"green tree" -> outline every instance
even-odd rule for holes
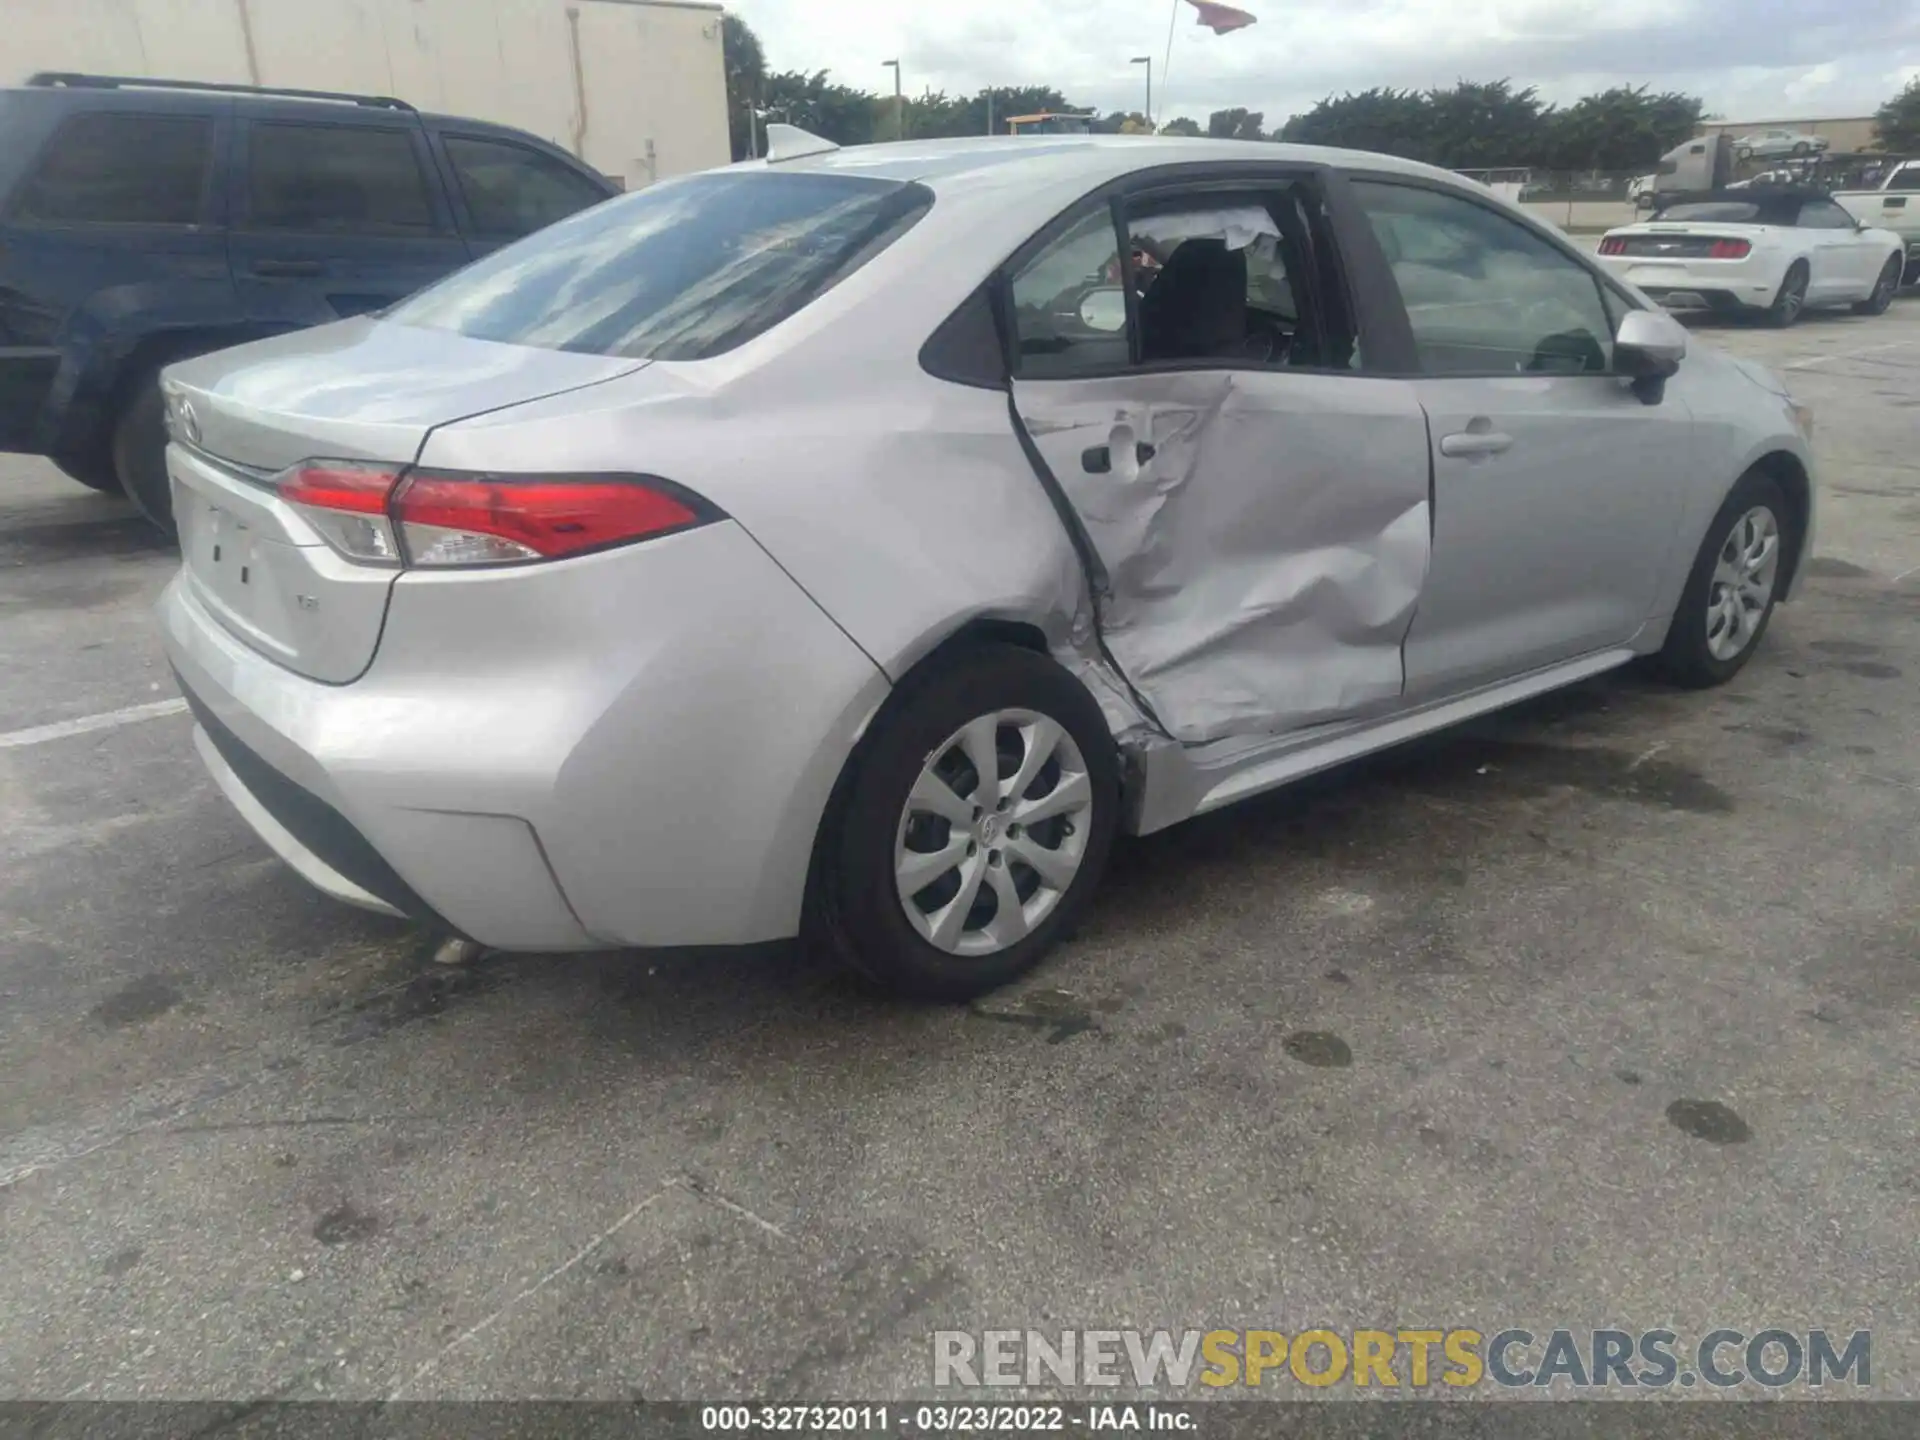
[[[1562,111],[1543,103],[1533,88],[1514,89],[1508,80],[1460,83],[1450,88],[1418,92],[1380,88],[1323,99],[1312,110],[1289,120],[1280,133],[1285,140],[1377,151],[1460,169],[1523,167],[1624,170],[1645,168],[1696,130],[1703,107],[1698,98],[1674,93],[1651,94],[1645,87],[1619,87],[1584,99]]]
[[[1675,93],[1649,94],[1646,87],[1617,87],[1583,99],[1551,116],[1544,138],[1544,153],[1536,161],[1560,170],[1651,170],[1660,157],[1694,134],[1702,118],[1703,104],[1698,98]]]
[[[803,72],[782,72],[768,75],[765,85],[766,107],[775,123],[788,123],[841,145],[867,144],[880,136],[891,137],[893,99],[889,94],[883,102],[875,93],[829,82],[827,70],[809,75]]]
[[[753,132],[751,109],[763,94],[767,77],[763,47],[754,31],[736,15],[726,14],[722,20],[723,59],[732,157],[737,161],[748,157]]]
[[[1897,154],[1920,154],[1920,78],[1915,78],[1897,95],[1881,106],[1876,115],[1876,138],[1880,149]]]
[[[1207,132],[1212,138],[1262,141],[1265,137],[1263,112],[1250,111],[1241,106],[1230,109],[1213,112],[1208,121]]]
[[[1288,119],[1279,136],[1289,142],[1352,148],[1413,157],[1428,148],[1426,98],[1416,92],[1379,87],[1320,100],[1309,112]]]
[[[1552,113],[1531,87],[1515,91],[1508,80],[1486,82],[1459,81],[1453,88],[1426,91],[1426,119],[1431,148],[1418,158],[1453,168],[1474,168],[1539,163],[1544,124]]]
[[[1194,137],[1200,137],[1205,133],[1198,122],[1188,117],[1182,116],[1174,119],[1161,126],[1160,133],[1167,135]]]

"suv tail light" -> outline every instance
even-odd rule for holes
[[[723,517],[716,507],[681,487],[657,477],[620,475],[509,475],[431,470],[315,459],[280,476],[278,494],[297,507],[334,550],[357,563],[397,567],[446,568],[536,563],[611,548],[701,525]]]
[[[1626,242],[1624,238],[1611,236],[1602,239],[1599,246],[1598,253],[1605,255],[1617,255],[1624,254],[1626,250]]]
[[[1708,258],[1719,260],[1734,260],[1746,258],[1751,252],[1751,243],[1742,239],[1719,239],[1713,243]]]

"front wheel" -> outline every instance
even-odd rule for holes
[[[1783,565],[1798,541],[1791,512],[1778,482],[1759,471],[1751,471],[1736,484],[1713,521],[1692,568],[1655,664],[1670,680],[1689,688],[1706,688],[1729,681],[1748,662],[1768,627],[1785,573]]]
[[[1775,328],[1788,328],[1799,319],[1805,307],[1810,272],[1803,261],[1795,261],[1784,276],[1779,290],[1771,305],[1763,312],[1764,322]]]
[[[1877,315],[1885,313],[1890,307],[1901,282],[1903,267],[1902,256],[1896,255],[1889,258],[1883,267],[1873,289],[1866,299],[1853,305],[1855,313],[1865,315]]]
[[[938,671],[902,687],[854,765],[818,847],[807,928],[868,979],[922,1000],[963,1001],[992,991],[1038,965],[1089,904],[1105,868],[1118,822],[1120,780],[1114,746],[1099,707],[1083,686],[1047,657],[1012,646],[985,645],[963,651]]]

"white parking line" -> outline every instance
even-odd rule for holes
[[[187,710],[186,700],[175,698],[0,734],[0,749],[25,747],[177,714]]]

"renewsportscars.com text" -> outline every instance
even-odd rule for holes
[[[1689,1342],[1670,1329],[1534,1331],[1455,1329],[1313,1329],[1291,1334],[1266,1330],[936,1331],[933,1338],[933,1379],[936,1387],[1131,1387],[1142,1390],[1280,1386],[1383,1388],[1468,1387],[1605,1389],[1610,1387],[1695,1388],[1871,1386],[1871,1331],[1717,1329]]]

